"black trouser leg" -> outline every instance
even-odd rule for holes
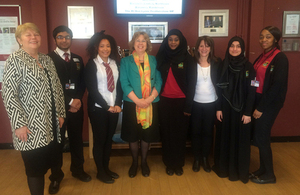
[[[81,107],[79,111],[75,113],[67,112],[67,117],[66,126],[68,133],[69,140],[70,146],[71,160],[71,164],[70,171],[76,174],[81,174],[83,171],[84,156],[83,153],[83,141],[82,137],[83,121],[83,108]]]
[[[112,138],[115,131],[118,119],[118,114],[109,113],[109,112],[100,108],[96,108],[95,112],[94,110],[89,112],[89,116],[92,126],[94,144],[93,149],[93,154],[96,166],[97,166],[98,174],[104,174],[105,170],[108,169],[111,150],[112,142]]]
[[[265,110],[262,115],[259,119],[253,119],[255,120],[254,131],[254,143],[259,149],[261,165],[261,168],[265,168],[265,172],[262,176],[269,178],[274,176],[273,162],[272,155],[271,144],[270,140],[271,134],[271,129],[280,110],[281,109],[275,108],[271,108]]]

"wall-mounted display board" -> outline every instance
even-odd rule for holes
[[[282,36],[285,37],[300,37],[300,11],[284,11],[283,18],[283,25]]]
[[[0,5],[0,90],[2,87],[2,77],[4,68],[4,64],[6,60],[11,53],[15,51],[19,48],[18,44],[15,38],[15,32],[18,25],[21,24],[21,7],[18,5]]]

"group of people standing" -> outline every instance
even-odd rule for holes
[[[86,182],[92,179],[83,169],[82,137],[71,132],[82,127],[82,96],[86,86],[88,93],[88,113],[92,127],[94,143],[93,153],[97,171],[97,179],[105,183],[112,183],[120,176],[109,169],[109,162],[113,135],[116,129],[119,113],[123,110],[121,138],[129,144],[132,156],[132,163],[128,172],[129,177],[136,177],[138,170],[139,149],[141,152],[141,170],[144,177],[150,176],[150,169],[147,163],[147,155],[150,142],[162,141],[162,158],[168,175],[182,175],[185,162],[186,139],[190,128],[192,147],[194,156],[193,171],[198,172],[201,165],[206,172],[214,171],[219,177],[229,177],[231,181],[240,180],[245,183],[250,179],[256,183],[276,183],[273,167],[272,153],[270,145],[270,134],[272,126],[284,102],[287,89],[288,69],[288,59],[279,49],[280,30],[270,25],[261,31],[259,41],[264,51],[252,65],[245,56],[245,44],[242,38],[234,37],[229,41],[224,61],[214,55],[214,40],[207,36],[199,37],[196,44],[194,59],[187,50],[187,41],[180,30],[172,29],[164,39],[156,56],[148,55],[152,48],[149,36],[144,32],[136,32],[128,45],[132,55],[118,60],[117,44],[114,38],[103,31],[93,35],[86,50],[90,58],[84,69],[81,57],[69,52],[73,33],[67,26],[59,26],[52,32],[58,48],[47,56],[38,52],[41,43],[40,32],[34,24],[26,23],[17,27],[16,36],[20,49],[12,54],[6,62],[3,80],[3,99],[12,126],[15,149],[20,150],[25,165],[29,188],[32,194],[43,194],[45,173],[51,168],[49,193],[57,193],[63,176],[61,169],[62,162],[61,139],[67,127],[70,140],[78,140],[71,143],[71,170],[74,177]],[[256,171],[249,174],[250,154],[250,143],[252,138],[260,153],[260,168]],[[208,159],[213,143],[215,125],[214,165],[211,167]],[[78,147],[72,152],[72,147]]]

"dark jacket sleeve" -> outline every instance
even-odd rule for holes
[[[195,89],[197,80],[197,64],[195,60],[190,56],[189,56],[187,60],[188,64],[186,73],[187,85],[186,101],[185,104],[184,112],[189,113],[191,113],[193,101],[195,93]]]
[[[221,111],[222,109],[222,89],[216,85],[219,82],[221,73],[221,68],[223,64],[223,62],[219,57],[218,59],[218,63],[217,61],[218,65],[217,73],[216,76],[217,74],[216,83],[213,85],[215,85],[215,89],[218,97],[216,104],[216,109],[217,111]]]
[[[246,77],[246,93],[247,95],[245,101],[245,106],[244,115],[249,116],[251,116],[253,112],[253,110],[255,99],[256,87],[252,86],[251,85],[251,80],[254,80],[256,74],[252,64],[249,62],[247,65],[246,71],[249,73],[246,72],[246,75],[249,75],[247,79]]]
[[[115,105],[121,107],[122,105],[123,92],[121,86],[120,80],[120,76],[119,75],[117,82],[116,94],[117,94],[116,96]],[[119,67],[118,65],[118,70],[121,70],[119,68]],[[119,72],[121,71],[119,71],[117,71]]]
[[[263,93],[262,97],[256,109],[261,112],[262,112],[268,107],[274,104],[275,100],[279,98],[281,98],[280,102],[281,106],[282,106],[285,99],[286,91],[287,91],[288,75],[289,63],[287,58],[284,53],[281,52],[277,54],[273,60],[274,63],[271,62],[269,66],[275,66],[273,67],[268,67],[266,74],[264,85],[266,84],[269,86],[266,90],[265,86],[264,86]],[[272,72],[272,77],[271,75],[267,76],[268,72]],[[269,80],[267,82],[267,79],[271,79]],[[273,68],[273,70],[269,69]]]
[[[84,64],[82,59],[79,55],[78,57],[80,61],[80,70],[78,83],[77,92],[74,98],[77,99],[82,99],[85,91],[86,86],[85,88],[84,73]]]
[[[84,75],[85,81],[89,95],[89,99],[90,98],[96,103],[100,105],[103,109],[108,110],[110,107],[104,99],[102,95],[99,93],[98,88],[96,72],[97,72],[96,67],[96,65],[92,59],[90,59],[85,68]]]

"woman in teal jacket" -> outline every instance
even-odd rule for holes
[[[160,74],[156,68],[157,64],[155,57],[147,54],[152,48],[149,37],[145,32],[136,32],[133,36],[129,44],[130,50],[132,51],[132,55],[122,59],[120,67],[120,80],[123,93],[123,101],[124,99],[122,125],[121,138],[125,141],[129,142],[133,160],[132,164],[129,170],[129,177],[133,178],[137,175],[138,161],[139,140],[140,140],[142,159],[141,167],[143,176],[148,177],[150,173],[150,170],[147,164],[147,154],[150,142],[158,141],[159,139],[158,116],[157,103],[159,99],[158,95],[161,89],[162,81]]]

